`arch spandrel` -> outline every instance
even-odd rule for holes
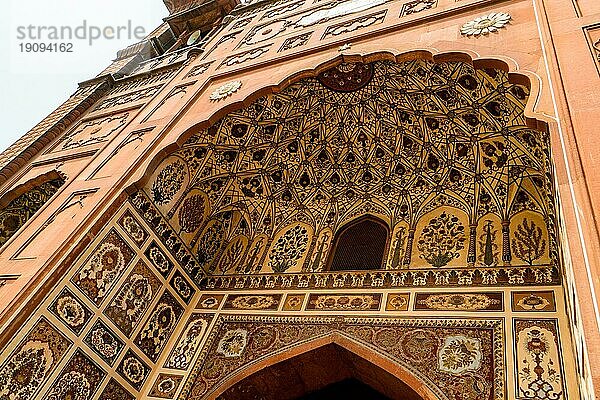
[[[469,322],[454,320],[435,321],[424,319],[349,318],[309,317],[300,319],[291,317],[272,318],[268,321],[256,316],[225,317],[218,321],[197,363],[196,368],[180,394],[181,399],[214,399],[240,381],[265,368],[332,343],[374,363],[399,379],[424,398],[433,400],[466,399],[503,399],[506,391],[503,381],[503,357],[496,351],[502,347],[502,328],[499,320],[482,320]],[[467,345],[472,351],[470,359],[463,364],[454,364],[452,352],[456,345]],[[471,371],[460,379],[454,379],[453,374],[459,376],[465,371]]]

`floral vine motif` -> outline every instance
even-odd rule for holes
[[[116,233],[112,230],[103,243],[98,246],[89,260],[72,279],[75,284],[97,305],[101,303],[133,258],[134,253]]]
[[[269,308],[277,302],[273,296],[266,296],[250,295],[246,296],[236,297],[232,302],[232,306],[237,309],[265,309]]]
[[[176,293],[188,304],[191,299],[195,293],[195,291],[187,281],[181,274],[179,271],[177,271],[171,280],[171,286],[175,289]]]
[[[174,398],[175,393],[180,384],[183,377],[179,375],[165,374],[160,374],[153,386],[149,394],[150,396],[155,397],[161,398],[170,399]]]
[[[205,203],[203,195],[196,194],[185,199],[178,214],[179,223],[183,232],[189,233],[193,232],[199,228],[203,222],[205,209]]]
[[[156,361],[157,358],[172,334],[183,311],[183,309],[170,293],[167,291],[161,296],[160,303],[156,305],[149,319],[142,330],[138,334],[135,342],[138,346],[151,360]]]
[[[135,219],[131,215],[127,215],[123,218],[122,223],[123,227],[128,234],[129,234],[131,238],[139,244],[143,243],[147,234]]]
[[[31,346],[31,348],[25,349],[16,355],[8,364],[4,366],[4,370],[0,374],[0,394],[4,396],[10,393],[23,398],[30,398],[44,380],[48,372],[49,362],[46,358],[45,354],[46,350],[43,346]]]
[[[514,233],[514,237],[512,241],[512,245],[515,256],[530,265],[533,265],[533,262],[543,256],[546,246],[546,241],[543,237],[543,230],[533,222],[529,223],[526,217]]]
[[[169,164],[162,169],[152,186],[152,194],[154,199],[157,204],[162,205],[169,203],[180,188],[184,180],[184,173],[185,165],[180,161],[178,160],[170,164]]]
[[[296,263],[302,256],[306,250],[308,245],[308,233],[306,228],[300,225],[296,225],[279,238],[273,247],[271,254],[271,260],[269,264],[273,271],[277,273],[282,273],[284,272],[296,264]]]
[[[358,295],[354,296],[350,295],[343,295],[339,296],[331,295],[326,295],[322,296],[318,296],[315,300],[312,301],[315,309],[338,310],[368,310],[378,305],[379,300],[370,295]]]
[[[435,356],[439,347],[439,340],[433,332],[422,329],[415,329],[404,334],[401,338],[396,340],[400,345],[402,355],[408,359],[416,363],[430,363],[431,359]]]
[[[518,300],[517,305],[522,308],[526,310],[544,310],[551,303],[545,298],[534,294],[530,294]]]
[[[229,82],[219,87],[210,94],[210,100],[214,101],[218,101],[227,97],[238,91],[242,85],[241,81],[238,80],[236,81]]]
[[[438,366],[441,371],[447,372],[453,374],[460,374],[466,371],[475,371],[480,368],[483,357],[481,350],[481,343],[479,339],[462,336],[446,336],[443,346],[440,349],[438,360]]]
[[[406,311],[408,304],[408,296],[406,295],[396,295],[392,297],[389,297],[388,304],[389,307],[394,310],[402,310]]]
[[[78,327],[84,323],[86,319],[86,314],[84,309],[78,301],[71,297],[66,296],[58,299],[56,307],[58,313],[63,319],[67,324],[74,328]]]
[[[10,356],[0,365],[0,399],[31,399],[35,397],[45,380],[55,369],[72,344],[70,340],[65,337],[59,332],[47,320],[41,319]]]
[[[464,24],[461,29],[461,34],[468,36],[478,36],[482,34],[486,35],[490,33],[498,31],[501,28],[508,24],[512,17],[508,13],[498,12],[500,13],[493,12],[487,15],[482,16]]]
[[[125,400],[135,400],[135,398],[120,384],[112,377],[109,382],[106,386],[98,399],[99,400],[112,400],[116,399]]]
[[[239,263],[243,255],[245,248],[244,242],[242,237],[238,237],[231,242],[225,250],[219,264],[219,268],[223,274],[236,267],[236,271],[240,267]]]
[[[477,320],[467,319],[445,320],[390,318],[347,318],[315,316],[296,317],[236,316],[221,316],[193,369],[195,375],[180,394],[182,398],[191,397],[202,398],[235,373],[256,364],[256,360],[283,352],[294,346],[328,334],[333,328],[350,339],[367,346],[414,371],[417,377],[429,379],[439,397],[451,400],[502,400],[506,398],[503,327],[501,320]],[[459,354],[458,361],[454,358],[448,364],[462,364],[455,369],[465,368],[464,372],[455,373],[439,370],[438,359],[441,353],[446,353],[449,360],[454,352]],[[236,399],[241,397],[239,392],[226,391],[222,397]],[[453,339],[454,348],[450,347],[440,352],[446,340]],[[227,357],[223,352],[224,347],[231,348],[236,356]],[[237,350],[243,346],[246,350]]]
[[[93,397],[96,390],[106,374],[89,359],[85,356],[81,350],[77,350],[74,355],[63,370],[59,377],[52,385],[49,390],[43,398],[47,400],[61,400],[65,399],[78,400],[86,400]]]
[[[104,313],[125,335],[129,337],[137,324],[142,318],[144,314],[149,307],[160,286],[160,282],[156,277],[143,262],[139,261],[122,284],[119,290],[106,309]]]
[[[542,363],[548,354],[550,345],[543,332],[538,329],[531,329],[527,334],[526,350],[532,357],[536,365],[532,370],[528,364],[520,370],[520,377],[524,380],[529,382],[527,389],[521,388],[521,392],[525,399],[538,400],[557,400],[562,398],[562,391],[556,392],[553,386],[542,376],[546,371],[548,380],[558,384],[561,381],[559,372],[554,368],[554,364],[552,360],[547,361],[548,372],[542,367]]]
[[[459,250],[464,249],[464,243],[466,239],[464,233],[465,229],[463,224],[459,221],[458,217],[443,211],[439,216],[432,219],[429,222],[424,228],[417,244],[418,250],[421,252],[420,257],[424,259],[434,267],[439,268],[448,264],[451,260],[460,256]]]
[[[393,256],[391,262],[390,269],[397,269],[402,267],[402,262],[405,256],[405,248],[407,236],[407,232],[405,227],[401,227],[394,235],[394,247]]]
[[[478,258],[481,263],[486,266],[496,266],[499,261],[499,247],[496,242],[496,238],[498,231],[493,226],[493,222],[490,220],[485,220],[484,232],[479,238],[478,243],[479,249],[479,253]]]
[[[119,366],[118,371],[135,389],[140,390],[143,383],[149,372],[149,367],[147,366],[135,356],[133,352],[130,349],[124,357],[123,360]]]
[[[225,234],[225,229],[222,223],[218,221],[216,221],[204,232],[202,240],[198,247],[197,254],[198,261],[206,268],[208,267],[209,272],[214,272],[217,266],[215,261],[221,248],[223,245]]]
[[[491,306],[500,304],[499,300],[491,298],[484,294],[438,294],[436,295],[429,295],[423,300],[419,300],[418,303],[426,306],[427,308],[435,310],[484,310]]]
[[[88,334],[86,341],[94,351],[98,353],[101,357],[111,365],[117,357],[124,346],[123,342],[119,339],[103,325],[101,323],[97,323]]]
[[[232,357],[239,357],[243,352],[247,345],[247,341],[248,331],[241,329],[234,330],[230,330],[226,332],[220,341],[217,348],[217,352],[229,358]]]
[[[194,314],[189,320],[186,327],[179,340],[169,357],[168,361],[165,363],[165,367],[175,369],[184,370],[188,368],[197,350],[203,335],[207,327],[211,317],[203,317],[202,315]]]

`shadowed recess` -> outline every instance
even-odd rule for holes
[[[272,400],[302,400],[369,399],[424,400],[419,395],[400,379],[367,360],[335,344],[330,344],[278,363],[254,373],[228,389],[220,396],[218,400],[249,400],[253,399]]]
[[[336,238],[333,253],[333,258],[330,269],[331,271],[354,270],[376,270],[381,268],[387,243],[388,233],[387,227],[380,221],[370,217],[366,217],[341,229]]]

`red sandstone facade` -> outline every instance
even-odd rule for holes
[[[0,359],[6,369],[31,334],[66,278],[93,252],[107,228],[120,218],[135,193],[151,186],[168,156],[186,145],[186,141],[229,114],[251,106],[256,99],[280,92],[305,78],[315,77],[341,63],[366,64],[385,61],[401,63],[419,59],[434,63],[460,62],[474,65],[477,70],[491,69],[508,72],[508,82],[530,88],[524,113],[528,127],[549,132],[557,205],[557,229],[560,246],[558,279],[542,285],[556,296],[556,311],[545,317],[520,313],[510,306],[514,291],[535,289],[535,285],[501,285],[505,306],[493,316],[502,320],[504,372],[503,385],[484,398],[596,398],[600,380],[600,304],[600,244],[596,212],[600,207],[600,159],[594,155],[600,143],[597,132],[600,121],[600,5],[596,0],[518,1],[467,0],[375,1],[371,3],[352,1],[354,8],[315,15],[325,2],[256,2],[247,6],[225,1],[168,3],[171,17],[148,37],[164,45],[163,53],[145,61],[141,55],[149,40],[121,51],[117,60],[95,78],[82,83],[72,97],[0,156],[1,203],[5,209],[13,200],[43,183],[57,178],[65,182],[4,244],[0,251]],[[101,378],[90,378],[90,398],[102,398],[114,380],[135,398],[159,397],[157,380],[173,374],[177,386],[172,398],[215,398],[223,392],[236,399],[234,384],[264,368],[329,343],[336,344],[393,375],[424,399],[448,398],[384,354],[362,346],[345,336],[348,327],[291,349],[259,358],[214,384],[212,391],[201,392],[197,383],[205,366],[183,372],[164,366],[185,322],[183,316],[156,360],[139,350],[133,336],[121,335],[122,343],[149,367],[148,378],[137,387],[119,373],[125,349],[114,363],[98,360]],[[519,392],[519,343],[511,330],[529,318],[556,319],[560,338],[557,358],[562,360],[562,397],[535,397]],[[59,369],[69,369],[69,358],[79,350],[93,358],[83,339],[92,324],[87,324],[80,333],[70,333],[52,368],[29,393],[16,392],[0,379],[0,387],[10,399],[35,399],[50,394]],[[193,306],[212,292],[218,301],[233,294],[237,284],[205,287],[211,276],[193,282],[193,300],[180,311],[186,318],[193,313]],[[494,12],[509,13],[511,20],[491,34],[460,31],[467,22]],[[315,323],[307,301],[296,315],[286,302],[276,314],[307,317],[306,324]],[[397,291],[415,296],[415,289],[384,284],[380,292],[389,303]],[[282,300],[311,291],[277,283]],[[80,300],[93,318],[100,320],[107,311],[88,299]],[[387,314],[379,308],[368,316],[432,318],[424,312]],[[203,40],[185,47],[190,32],[201,29]],[[247,293],[268,291],[266,287],[253,288],[239,284]],[[459,315],[472,321],[490,314],[466,314]],[[61,327],[59,317],[44,316],[53,325]],[[75,277],[65,287],[77,292]],[[151,222],[143,222],[143,230],[151,232]],[[449,284],[445,291],[457,291],[457,285]],[[441,316],[455,318],[458,314],[440,312]],[[126,239],[130,248],[136,251],[134,240]],[[170,254],[171,263],[179,264],[175,255]],[[253,312],[240,310],[242,317]]]

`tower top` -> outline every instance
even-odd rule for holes
[[[164,3],[168,10],[171,15],[183,13],[192,9],[198,8],[207,5],[211,3],[220,3],[219,1],[211,0],[163,0]]]
[[[174,14],[188,9],[192,7],[197,5],[201,5],[203,3],[211,1],[209,0],[163,0],[164,3],[168,10],[170,14]]]
[[[189,31],[197,29],[204,31],[211,28],[215,22],[220,20],[232,10],[235,6],[239,4],[239,0],[163,0],[168,10],[170,15],[164,19],[168,23],[175,34],[179,34],[187,30]]]

